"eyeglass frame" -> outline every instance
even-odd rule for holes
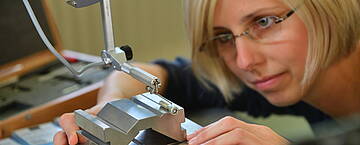
[[[292,15],[294,14],[296,9],[291,9],[290,11],[285,14],[285,15],[280,17],[276,16],[268,16],[271,17],[275,18],[275,22],[273,23],[278,24],[284,21]],[[239,34],[233,35],[235,34],[231,33],[232,39],[232,41],[235,41],[237,37],[238,38],[239,38],[243,36],[246,36],[254,41],[253,36],[251,36],[249,32],[250,32],[250,28],[247,28],[246,30]],[[223,36],[215,36],[209,40],[208,40],[202,44],[199,50],[200,52],[204,51],[204,46],[210,41],[212,41],[221,37],[224,37],[224,35],[228,36],[230,34],[220,34]]]

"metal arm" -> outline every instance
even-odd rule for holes
[[[128,46],[124,46],[122,47],[117,47],[113,50],[108,51],[104,50],[102,52],[102,56],[101,56],[105,64],[108,65],[112,66],[115,70],[122,71],[128,74],[134,78],[147,85],[147,89],[150,93],[154,93],[157,94],[159,89],[161,86],[160,80],[155,76],[145,71],[126,62],[128,58],[132,58],[128,55],[127,57],[125,51],[128,51],[127,54],[131,54],[131,48]]]
[[[83,67],[79,71],[74,69],[71,65],[52,45],[47,38],[42,29],[28,1],[29,0],[22,0],[26,8],[33,23],[41,38],[50,51],[70,70],[72,74],[79,77],[87,70],[93,67],[104,65],[110,66],[119,71],[123,71],[141,82],[147,85],[146,89],[151,93],[157,94],[161,85],[160,80],[156,77],[137,67],[130,65],[127,61],[132,59],[132,52],[129,46],[118,47],[114,47],[114,38],[112,24],[111,13],[110,0],[66,0],[67,3],[77,8],[85,7],[96,3],[100,2],[102,14],[102,19],[104,32],[105,46],[106,49],[102,51],[102,55],[101,55],[103,62],[92,63]],[[171,103],[157,102],[160,104],[171,112],[177,112],[177,107],[172,107]]]
[[[132,59],[132,52],[130,47],[124,46],[119,48],[114,46],[114,39],[112,21],[110,0],[67,0],[66,2],[76,8],[84,7],[100,2],[101,11],[102,15],[102,19],[104,34],[105,50],[103,50],[101,56],[105,64],[111,66],[116,70],[125,72],[141,82],[147,85],[147,90],[151,93],[158,93],[159,88],[161,87],[160,80],[156,77],[145,71],[130,64],[125,62]]]
[[[111,10],[110,4],[110,0],[102,0],[100,4],[101,6],[102,19],[103,25],[104,35],[105,47],[107,51],[113,50],[114,48],[114,39],[112,23]]]

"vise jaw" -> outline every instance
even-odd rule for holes
[[[151,129],[174,140],[181,142],[186,140],[186,135],[192,133],[202,127],[191,121],[185,118],[185,114],[183,108],[160,96],[157,94],[146,93],[131,97],[131,99],[122,99],[108,103],[104,107],[96,116],[94,116],[82,110],[76,110],[75,113],[76,124],[81,128],[80,133],[94,143],[101,145],[127,145],[133,141],[140,131],[147,129]],[[167,109],[163,104],[164,102],[176,109],[176,111]]]

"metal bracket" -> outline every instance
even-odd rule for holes
[[[155,94],[145,93],[143,94],[132,97],[131,100],[127,99],[123,99],[111,102],[105,105],[105,107],[95,116],[89,114],[81,110],[76,110],[75,115],[76,123],[82,128],[83,132],[82,134],[98,144],[115,145],[128,145],[136,136],[140,131],[151,128],[156,131],[177,141],[185,141],[187,133],[191,133],[202,127],[185,118],[184,109],[181,107],[171,102],[170,103],[178,109],[175,113],[171,113],[160,104],[157,102],[166,101],[164,98]]]

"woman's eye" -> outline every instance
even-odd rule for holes
[[[231,39],[232,41],[232,35],[230,34],[223,34],[216,36],[219,38],[217,40],[221,43],[226,43],[230,41]]]
[[[264,17],[256,21],[256,25],[263,29],[269,28],[270,27],[274,24],[274,20],[270,17]]]

